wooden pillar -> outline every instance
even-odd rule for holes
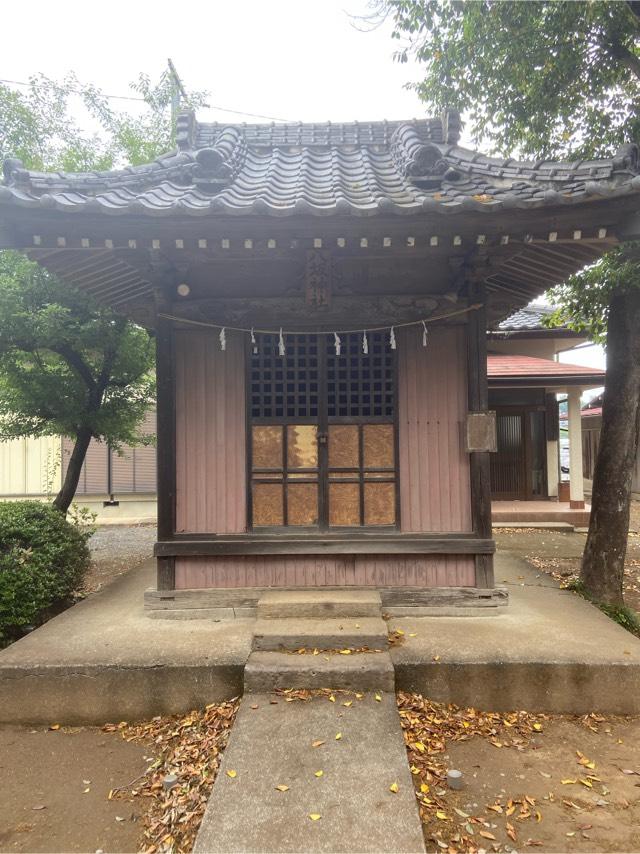
[[[156,368],[157,402],[157,536],[160,541],[173,539],[175,532],[176,506],[176,463],[175,440],[176,421],[175,408],[175,358],[172,321],[157,316],[156,325]],[[175,561],[173,557],[157,559],[157,590],[175,589]],[[163,300],[157,300],[158,314],[163,310]]]
[[[470,412],[486,412],[488,408],[487,358],[486,335],[486,289],[483,283],[474,282],[469,284],[469,303],[481,303],[483,307],[469,313],[468,330],[468,407]],[[472,524],[475,535],[484,539],[492,539],[490,468],[489,452],[470,452],[470,479]],[[493,554],[482,554],[475,557],[476,586],[482,588],[494,588]]]
[[[552,498],[558,498],[558,484],[560,479],[559,456],[559,432],[558,405],[555,394],[547,393],[545,397],[546,410],[545,415],[546,449],[547,477],[547,497]]]
[[[568,427],[569,449],[570,489],[570,509],[584,509],[585,504],[584,499],[583,463],[582,444],[581,405],[581,388],[571,388],[568,392]]]

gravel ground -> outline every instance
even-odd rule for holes
[[[83,586],[82,593],[86,595],[97,592],[121,574],[141,563],[152,556],[153,546],[156,540],[156,525],[134,525],[130,526],[110,525],[100,527],[91,538],[92,564]]]

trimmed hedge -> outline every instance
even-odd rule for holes
[[[47,617],[47,611],[68,601],[83,579],[91,561],[88,543],[92,530],[68,522],[64,515],[49,505],[35,501],[17,501],[13,502],[0,502],[0,639],[18,635],[23,627],[42,623]]]

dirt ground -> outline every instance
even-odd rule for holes
[[[432,809],[424,825],[428,851],[468,851],[451,840],[471,826],[473,843],[484,850],[506,852],[531,848],[543,852],[625,852],[640,851],[640,719],[602,718],[581,719],[545,716],[533,739],[518,747],[508,746],[508,731],[499,736],[502,747],[496,747],[497,737],[472,734],[468,741],[447,742],[443,753],[435,754],[438,762],[463,772],[464,788],[459,793],[433,785],[429,796],[437,796],[442,806],[436,814]],[[0,728],[0,773],[4,781],[0,801],[0,852],[137,852],[142,838],[142,809],[151,805],[151,799],[108,800],[109,790],[121,786],[129,789],[155,758],[153,748],[123,740],[118,732],[107,733],[95,728],[44,729]],[[507,836],[508,824],[516,838]],[[516,809],[508,816],[512,800]]]
[[[586,540],[586,534],[560,530],[552,531],[540,529],[516,528],[495,528],[494,535],[498,549],[510,552],[526,559],[534,569],[550,574],[560,582],[567,583],[578,576],[581,558]],[[634,500],[631,507],[630,529],[626,559],[624,587],[626,604],[640,613],[640,501]]]
[[[123,741],[117,734],[104,732],[95,728],[60,730],[2,727],[0,731],[0,775],[3,781],[0,787],[0,851],[5,852],[137,852],[140,833],[141,806],[138,801],[107,800],[110,789],[127,785],[146,770],[149,748]]]
[[[520,750],[505,747],[497,748],[489,739],[478,737],[451,745],[444,757],[449,767],[463,771],[465,786],[460,792],[448,791],[444,797],[447,819],[431,821],[424,827],[429,850],[438,850],[434,844],[438,838],[447,840],[469,821],[460,814],[482,817],[487,824],[473,824],[474,838],[479,847],[503,851],[531,848],[543,852],[640,852],[640,719],[612,719],[593,724],[598,731],[592,732],[580,720],[555,718],[545,722],[533,745]],[[591,770],[580,764],[578,751],[595,766]],[[507,823],[511,824],[516,839],[509,838]],[[510,799],[517,808],[508,816]],[[480,830],[496,838],[480,837]],[[526,805],[523,813],[519,800]]]

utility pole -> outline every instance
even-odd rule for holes
[[[168,72],[173,84],[172,88],[171,105],[172,122],[174,127],[180,110],[182,99],[187,104],[189,99],[183,84],[172,60],[168,57]]]

